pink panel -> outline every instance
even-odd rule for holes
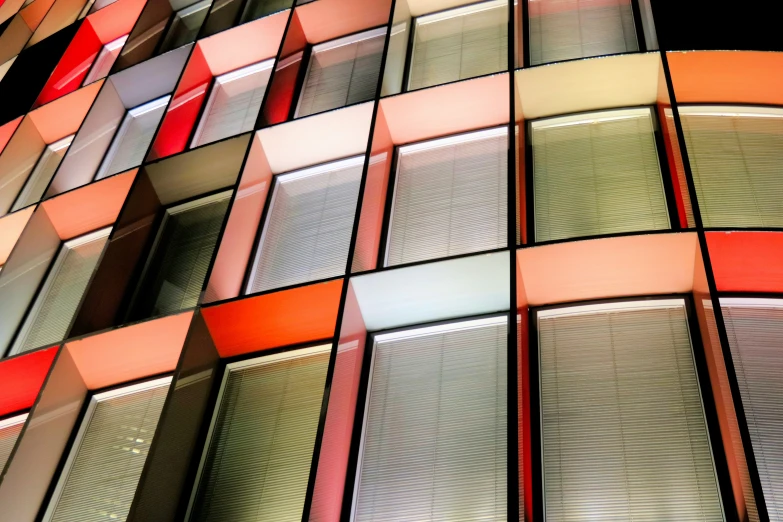
[[[118,0],[108,6],[86,17],[91,23],[102,44],[106,44],[122,36],[130,33],[147,0]]]
[[[0,219],[0,267],[5,263],[36,207],[30,206]]]
[[[318,43],[363,30],[387,24],[391,15],[391,0],[377,0],[373,1],[361,0],[320,0],[296,8],[309,43]]]

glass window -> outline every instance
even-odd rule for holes
[[[208,13],[211,5],[211,0],[202,0],[179,10],[174,14],[160,48],[159,54],[175,49],[195,41],[200,28]]]
[[[47,145],[24,185],[12,207],[11,212],[40,201],[55,172],[67,151],[75,135],[70,135],[58,141]]]
[[[95,60],[89,73],[85,78],[83,85],[87,85],[102,78],[108,76],[110,71],[122,48],[127,40],[128,36],[127,34],[104,45]]]
[[[6,419],[0,420],[0,473],[4,469],[28,416],[26,413],[21,415],[17,415]]]

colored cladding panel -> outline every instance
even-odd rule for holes
[[[733,232],[707,232],[706,237],[717,289],[722,292],[759,292],[778,293],[783,292],[783,232],[753,232],[735,231]]]
[[[54,359],[58,351],[58,346],[36,351],[8,359],[0,363],[0,419],[14,412],[25,410],[33,405],[44,382]]]

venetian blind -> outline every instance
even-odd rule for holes
[[[703,223],[707,227],[783,227],[783,186],[780,182],[783,171],[783,109],[759,107],[692,106],[679,108],[687,149]]]
[[[301,117],[373,99],[377,88],[386,30],[382,28],[318,45],[313,47],[309,62],[307,75],[302,90],[296,116]]]
[[[508,58],[508,43],[507,39],[508,23],[508,3],[504,0],[494,0],[420,17],[415,19],[414,38],[408,89],[412,90],[474,77],[506,70]]]
[[[67,335],[72,321],[107,240],[110,229],[103,229],[67,242],[62,245],[43,286],[26,319],[15,345],[14,353],[25,352],[45,345],[62,341]]]
[[[192,143],[193,147],[213,142],[231,136],[253,130],[263,99],[272,69],[273,61],[264,61],[217,77]]]
[[[24,207],[40,201],[47,187],[70,145],[74,136],[72,135],[53,143],[47,145],[33,170],[29,176],[18,196],[11,210],[12,212]]]
[[[190,521],[279,522],[297,522],[301,521],[330,354],[330,345],[251,360],[228,368],[208,448],[202,465],[200,482]]]
[[[1,475],[19,436],[27,418],[27,414],[24,414],[0,421],[0,473]]]
[[[257,292],[337,276],[344,273],[356,210],[358,194],[364,161],[364,156],[278,176],[251,274],[248,292]]]
[[[46,522],[103,522],[107,520],[126,520],[144,464],[148,454],[171,379],[167,378],[96,396],[80,431],[45,518]]]
[[[365,415],[365,421],[353,513],[353,521],[415,520],[420,521],[507,521],[507,379],[506,375],[507,321],[504,317],[487,320],[469,321],[376,337]]]
[[[530,57],[532,65],[581,58],[639,51],[630,0],[528,0],[530,33]]]
[[[722,510],[690,341],[686,314],[681,300],[623,303],[564,308],[538,314],[543,466],[546,519],[550,521],[584,519],[607,520],[676,520],[723,521]]]
[[[129,169],[140,165],[146,156],[147,150],[153,138],[159,123],[164,114],[170,96],[164,96],[128,111],[125,116],[117,132],[98,172],[95,179],[100,179]]]
[[[736,374],[764,497],[770,520],[783,520],[783,469],[779,466],[783,459],[783,406],[780,401],[783,396],[783,348],[783,299],[721,299],[721,306]]]
[[[508,130],[502,127],[399,148],[393,208],[389,228],[387,266],[499,248],[506,246],[507,222],[507,176]]]
[[[661,172],[659,164],[650,109],[627,109],[546,119],[533,122],[531,135],[533,154],[535,223],[535,241],[542,241],[635,231],[668,229],[670,225]]]

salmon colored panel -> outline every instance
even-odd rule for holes
[[[96,33],[102,44],[106,44],[122,36],[130,33],[147,0],[118,0],[108,6],[88,16],[87,19],[92,25]]]
[[[783,53],[744,51],[692,51],[688,52],[667,52],[668,61],[677,103],[698,102],[723,103],[771,104],[778,105],[783,104]]]
[[[262,295],[202,309],[202,313],[214,340],[219,353],[222,358],[278,347],[331,338],[334,334],[343,279],[330,281]]]
[[[13,248],[20,236],[36,207],[33,205],[12,214],[7,215],[0,220],[0,266],[4,265]]]
[[[517,254],[527,299],[531,306],[586,300],[626,296],[683,293],[692,292],[694,253],[697,244],[696,233],[669,233],[667,234],[641,235],[569,242],[522,249]]]
[[[321,0],[296,8],[309,43],[315,44],[363,30],[387,24],[391,15],[391,0]]]
[[[83,88],[66,95],[52,103],[43,106],[31,112],[30,117],[44,140],[47,144],[52,143],[77,132],[105,80],[99,80]]]
[[[111,225],[115,222],[132,184],[138,169],[129,171],[83,187],[45,201],[41,205],[46,211],[59,237],[64,241],[94,230]]]
[[[93,390],[175,370],[189,328],[193,312],[186,312],[98,334],[79,340],[66,343],[65,348],[71,354],[88,389]]]
[[[55,0],[34,0],[32,3],[23,8],[20,12],[22,18],[31,31],[35,31],[54,3]]]
[[[430,138],[503,124],[509,122],[509,108],[508,77],[506,73],[497,75],[420,90],[383,99],[380,104],[383,109],[393,142],[398,145]]]
[[[290,12],[286,10],[214,35],[199,42],[207,62],[214,76],[276,56]]]
[[[0,37],[0,63],[4,63],[18,55],[30,37],[32,32],[23,19],[20,14],[13,18]]]
[[[237,297],[242,291],[242,283],[251,254],[267,195],[272,179],[272,172],[257,133],[253,140],[253,144],[240,181],[238,189],[217,254],[205,295],[205,302],[212,302]]]
[[[276,68],[270,84],[267,89],[266,100],[262,109],[263,119],[266,126],[287,121],[294,95],[298,73],[302,65],[301,54],[298,58],[296,53],[301,53],[306,45],[306,40],[298,15],[299,9],[295,9],[291,19],[280,54],[280,59],[276,64]]]
[[[719,292],[763,292],[778,293],[783,292],[783,233],[777,232],[707,232],[706,237],[715,280]]]
[[[0,157],[0,211],[0,215],[7,213],[11,208],[19,192],[28,178],[46,145],[30,118],[25,118],[19,126]]]
[[[18,126],[24,117],[21,116],[1,126],[0,127],[0,153],[2,152]]]
[[[33,405],[50,368],[59,347],[51,347],[7,359],[0,362],[0,418],[15,412],[28,409]]]

